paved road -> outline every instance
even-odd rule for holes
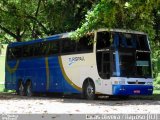
[[[123,113],[121,114],[132,113],[160,113],[160,99],[152,100],[154,99],[142,98],[136,97],[130,98],[127,100],[112,99],[104,98],[100,98],[96,100],[85,100],[78,98],[80,97],[72,96],[66,97],[42,96],[38,96],[29,98],[25,96],[24,97],[11,93],[0,93],[0,114],[7,114],[5,113],[12,114],[18,114],[16,113],[23,114],[35,113],[37,114],[41,113],[45,114],[52,113],[68,113],[66,114],[75,113],[83,113],[87,114],[89,113],[93,114],[97,113],[95,114],[101,113],[99,114],[108,113]]]

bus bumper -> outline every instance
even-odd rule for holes
[[[130,95],[152,95],[153,91],[153,86],[149,85],[113,85],[112,88],[113,95],[125,95],[123,96],[127,95],[125,96]]]

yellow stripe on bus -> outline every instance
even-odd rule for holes
[[[19,65],[19,60],[17,60],[16,64],[12,69],[7,63],[6,61],[6,67],[9,73],[12,74],[16,71]]]
[[[70,80],[68,76],[67,76],[62,63],[62,58],[59,56],[58,58],[61,70],[64,77],[67,82],[73,87],[79,91],[82,91],[82,88],[78,86]]]
[[[49,88],[49,84],[50,80],[49,75],[49,68],[48,57],[45,58],[46,71],[46,75],[47,79],[46,87],[47,91]]]

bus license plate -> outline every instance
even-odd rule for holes
[[[139,94],[140,92],[140,90],[134,90],[135,95],[136,94]]]

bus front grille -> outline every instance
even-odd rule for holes
[[[145,82],[128,82],[128,84],[145,84]]]

